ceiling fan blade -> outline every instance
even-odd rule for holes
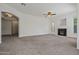
[[[51,15],[55,15],[57,14],[53,14]]]

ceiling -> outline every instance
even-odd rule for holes
[[[71,12],[76,11],[76,4],[74,3],[26,3],[26,5],[24,6],[20,4],[22,3],[7,3],[5,4],[13,8],[14,8],[23,13],[34,15],[40,16],[47,13],[48,11],[52,11],[52,12],[57,14],[55,15],[59,15]]]

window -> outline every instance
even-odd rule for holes
[[[77,33],[77,18],[74,18],[74,33]]]

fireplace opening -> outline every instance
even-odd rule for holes
[[[67,35],[67,29],[58,29],[58,35],[65,36]]]

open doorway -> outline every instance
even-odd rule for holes
[[[18,30],[19,26],[19,21],[18,17],[11,13],[7,12],[1,12],[1,31],[2,35],[1,33],[2,37],[7,36],[14,36],[18,37],[19,35],[19,28]]]

